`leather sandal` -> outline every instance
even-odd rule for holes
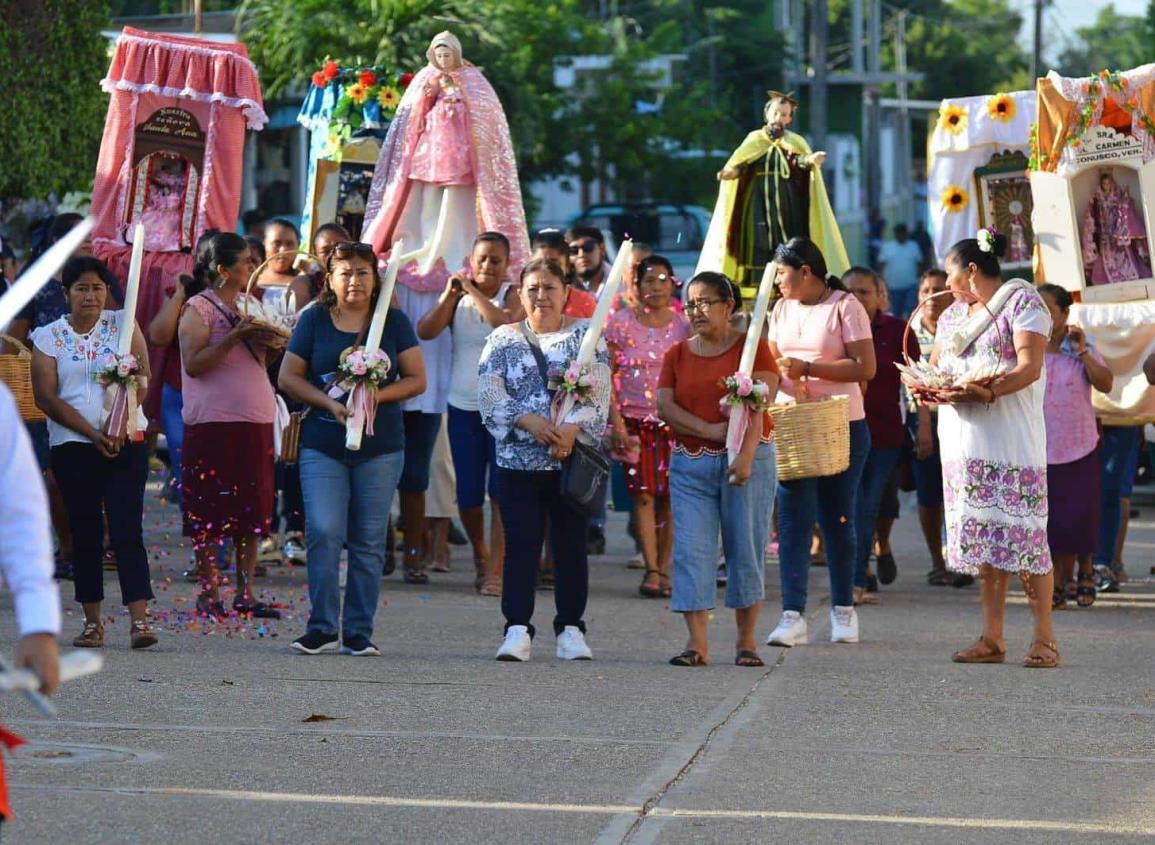
[[[661,584],[660,580],[661,574],[658,569],[655,568],[646,570],[644,577],[639,587],[639,592],[643,597],[652,598],[657,598],[661,597]]]
[[[1060,663],[1060,656],[1056,642],[1039,640],[1032,643],[1031,650],[1023,659],[1022,664],[1025,668],[1057,668]],[[1043,654],[1034,653],[1036,649],[1041,646],[1053,653],[1053,657],[1049,657]]]
[[[708,665],[708,660],[698,652],[690,649],[687,649],[669,660],[669,663],[674,666],[687,667],[703,667]]]
[[[978,664],[1000,664],[1005,662],[1006,648],[983,636],[978,639],[970,648],[953,653],[952,661],[957,663]]]
[[[1093,572],[1079,572],[1075,594],[1075,601],[1078,607],[1083,608],[1088,608],[1092,606],[1096,600],[1097,594],[1094,584]]]

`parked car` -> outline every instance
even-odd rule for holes
[[[590,225],[599,228],[606,237],[608,253],[612,259],[620,242],[627,237],[650,245],[654,251],[670,259],[676,276],[684,282],[693,275],[710,221],[710,212],[702,206],[660,202],[601,204],[588,207],[579,215],[570,221],[570,225]]]

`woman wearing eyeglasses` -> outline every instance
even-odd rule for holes
[[[391,308],[387,316],[380,347],[390,361],[389,375],[376,394],[377,405],[371,428],[367,424],[360,451],[345,449],[347,409],[344,395],[334,387],[339,365],[350,350],[362,346],[381,286],[376,257],[370,244],[344,242],[335,246],[328,260],[326,283],[314,307],[303,311],[281,365],[278,385],[292,398],[310,406],[302,425],[299,464],[307,518],[308,573],[311,610],[306,633],[292,643],[293,650],[309,655],[335,651],[356,656],[380,655],[371,638],[385,556],[387,523],[404,464],[404,428],[401,402],[420,394],[426,387],[424,363],[416,335],[405,313]],[[343,547],[348,549],[348,569],[342,613],[339,583],[339,562]]]
[[[687,648],[669,661],[674,666],[697,667],[709,664],[708,625],[716,598],[717,543],[721,533],[727,570],[725,605],[735,610],[737,633],[735,664],[746,667],[760,667],[755,630],[764,592],[763,565],[776,473],[770,416],[764,412],[750,425],[736,460],[730,463],[726,445],[728,425],[720,404],[726,392],[719,381],[737,372],[746,334],[732,326],[729,319],[738,304],[733,283],[721,273],[698,273],[688,285],[685,307],[694,335],[670,348],[664,358],[658,386],[658,414],[675,434],[669,481],[674,525],[672,611],[682,613],[689,632]],[[771,398],[777,390],[778,370],[764,340],[759,342],[751,377],[765,383]]]
[[[781,298],[770,316],[768,330],[769,346],[782,371],[782,390],[790,396],[820,398],[842,395],[849,396],[850,461],[847,470],[836,475],[779,482],[777,497],[780,570],[783,598],[783,614],[767,644],[789,647],[808,642],[805,618],[812,532],[817,520],[824,539],[832,593],[831,642],[854,643],[859,639],[858,621],[852,598],[857,545],[855,522],[858,489],[871,444],[861,385],[875,376],[876,361],[869,316],[861,304],[837,277],[828,275],[825,258],[813,242],[799,236],[780,246],[775,254]]]

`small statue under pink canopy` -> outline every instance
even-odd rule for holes
[[[515,157],[504,111],[490,83],[478,69],[463,59],[460,41],[448,31],[436,35],[427,51],[428,65],[418,72],[403,97],[384,141],[368,198],[363,236],[385,258],[394,242],[402,238],[408,252],[432,241],[443,200],[449,204],[446,224],[423,265],[432,269],[423,274],[415,261],[399,270],[398,282],[419,293],[441,292],[452,273],[465,267],[475,236],[484,230],[504,233],[511,243],[511,274],[516,274],[528,256],[529,245]]]
[[[1152,277],[1147,231],[1142,217],[1138,212],[1129,191],[1118,184],[1110,170],[1100,173],[1098,185],[1084,214],[1081,227],[1081,242],[1088,285],[1117,283]]]

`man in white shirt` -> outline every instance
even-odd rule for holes
[[[51,694],[59,684],[59,661],[56,637],[62,628],[59,592],[53,578],[53,554],[47,497],[25,425],[7,388],[0,384],[0,489],[6,492],[0,496],[0,570],[12,594],[21,638],[16,653],[16,666],[30,668],[41,679],[41,693]]]
[[[880,272],[886,281],[890,295],[891,311],[895,316],[906,317],[917,304],[917,294],[923,260],[922,250],[918,244],[909,238],[909,231],[906,224],[895,224],[893,231],[894,239],[883,244],[879,254]]]

